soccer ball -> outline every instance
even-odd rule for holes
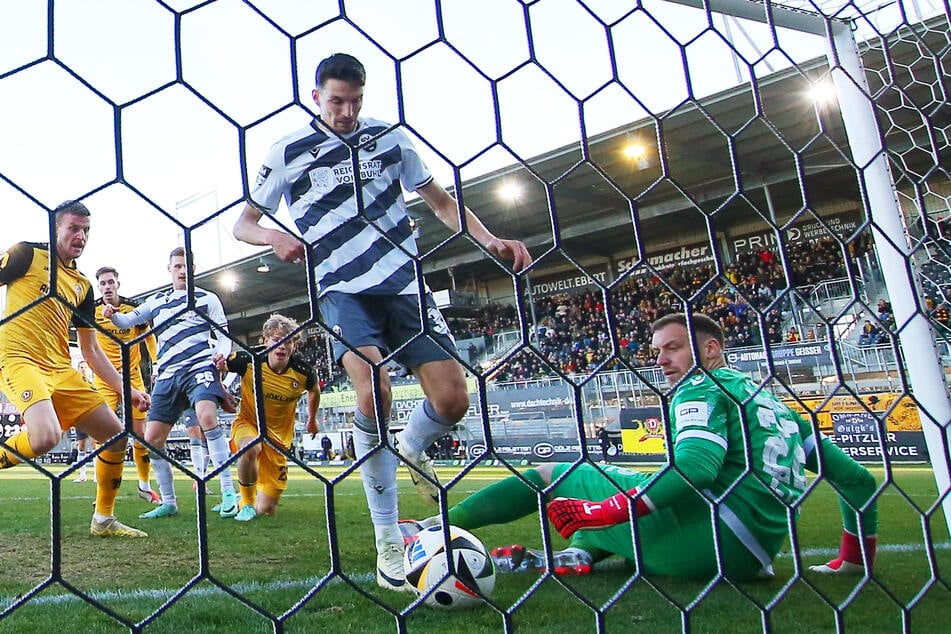
[[[495,572],[492,560],[481,541],[469,532],[454,526],[449,527],[451,550],[455,568],[455,575],[448,574],[448,550],[445,543],[442,526],[437,525],[420,530],[408,541],[404,555],[404,569],[407,582],[418,596],[426,595],[424,602],[431,607],[453,609],[474,607],[483,603],[483,597],[490,597],[495,585]]]

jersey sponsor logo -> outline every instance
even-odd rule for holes
[[[311,182],[312,192],[318,194],[326,194],[341,185],[348,185],[354,182],[353,164],[342,163],[332,167],[321,166],[309,171],[308,175]],[[380,177],[383,172],[383,164],[381,160],[371,159],[360,162],[360,172],[359,176],[361,181],[369,181]]]
[[[255,189],[258,189],[263,186],[268,177],[273,169],[265,165],[263,165],[260,169],[257,175],[255,183]]]
[[[678,427],[687,426],[707,426],[709,409],[706,403],[702,401],[688,401],[680,404],[676,406],[674,414]]]

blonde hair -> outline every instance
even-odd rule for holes
[[[295,332],[300,327],[296,320],[274,312],[265,322],[262,329],[262,334],[265,339],[271,337],[282,339]],[[296,333],[289,341],[292,343],[297,343],[299,337]]]

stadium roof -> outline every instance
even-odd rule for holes
[[[837,108],[821,111],[818,119],[805,91],[829,72],[824,57],[759,79],[759,101],[748,83],[587,139],[463,183],[462,200],[498,235],[523,239],[536,258],[547,253],[537,270],[570,260],[634,250],[638,240],[650,251],[664,248],[689,231],[703,228],[714,211],[711,229],[717,233],[770,216],[765,183],[778,218],[784,221],[799,209],[861,208],[856,172],[848,163],[848,144]],[[304,268],[279,261],[271,252],[234,262],[196,276],[196,284],[220,293],[233,333],[242,337],[258,331],[265,316],[276,310],[306,322],[312,314]],[[433,289],[506,275],[504,271],[463,236],[452,236],[418,198],[408,206],[417,225],[424,272]],[[930,165],[950,162],[947,139],[939,140],[940,156],[934,157],[925,152],[904,152],[913,146],[933,147],[918,110],[907,105],[933,103],[932,86],[895,76],[903,90],[883,91],[875,97],[890,152],[904,156],[902,168],[926,174]],[[890,49],[890,72],[898,74],[915,63],[916,45]],[[927,26],[913,38],[936,51],[947,46],[947,33]],[[524,185],[518,205],[499,200],[498,187],[514,178]],[[862,52],[866,69],[886,68],[880,48]],[[643,160],[631,160],[623,150],[634,139],[648,150]],[[947,127],[951,120],[946,107],[931,114],[935,127]],[[234,290],[222,288],[220,277],[226,270],[240,281]],[[663,139],[666,173],[660,167],[656,145],[658,137]],[[267,274],[256,271],[264,261],[269,267]],[[732,164],[730,147],[739,163]]]

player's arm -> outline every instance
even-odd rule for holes
[[[877,501],[873,499],[877,486],[873,475],[863,466],[850,457],[826,437],[820,434],[817,443],[811,426],[797,415],[800,422],[800,434],[806,441],[806,467],[809,471],[822,475],[837,491],[843,524],[843,533],[838,557],[824,564],[810,566],[813,571],[828,574],[864,574],[866,569],[863,549],[870,568],[874,563],[877,546],[878,514]]]
[[[89,328],[77,328],[77,336],[83,357],[98,377],[119,394],[123,394],[123,381],[122,376],[111,363],[99,344],[96,330]],[[134,388],[131,388],[131,397],[133,406],[140,411],[145,412],[149,407],[149,395]]]
[[[319,430],[319,426],[317,422],[317,413],[319,406],[320,398],[320,394],[319,378],[311,366],[306,383],[308,417],[306,425],[306,431],[311,434],[313,438]]]
[[[232,341],[228,334],[229,332],[227,318],[222,304],[220,300],[216,295],[209,293],[208,316],[221,330],[214,330],[215,344],[213,350],[213,357],[217,365],[217,358],[226,359],[231,354],[232,346]]]
[[[108,319],[119,328],[128,329],[147,323],[152,320],[154,311],[153,298],[150,298],[129,312],[122,313],[115,307],[105,302],[102,311],[103,316]]]
[[[261,226],[260,221],[263,213],[249,202],[242,211],[234,227],[233,234],[239,240],[253,245],[270,246],[281,260],[287,262],[302,262],[305,257],[305,245],[298,239],[282,230]]]
[[[311,434],[313,438],[319,430],[319,426],[317,422],[317,415],[320,399],[320,393],[319,388],[307,391],[307,403],[308,417],[306,425],[306,431]]]
[[[98,339],[98,332],[94,327],[96,319],[96,309],[92,291],[90,286],[84,298],[76,308],[71,323],[76,327],[78,340],[83,357],[92,369],[95,374],[117,393],[123,394],[123,377],[113,365],[102,349]],[[131,387],[131,404],[140,411],[146,411],[149,407],[149,395]]]
[[[11,246],[9,250],[0,255],[0,285],[5,285],[25,275],[32,263],[34,249],[31,245],[22,242]]]
[[[726,407],[734,406],[723,398],[712,398],[706,401],[693,401],[675,402],[672,408],[678,431],[672,464],[660,472],[644,486],[616,494],[600,501],[557,498],[548,505],[548,517],[558,532],[566,538],[578,530],[604,528],[629,521],[633,504],[633,517],[638,518],[673,504],[684,497],[712,486],[723,464],[727,447],[726,439],[711,430],[717,428],[709,422],[726,418]]]
[[[513,262],[513,268],[516,272],[524,269],[532,263],[532,258],[523,242],[516,240],[501,239],[488,230],[478,217],[470,209],[464,207],[466,222],[466,229],[471,236],[496,256]],[[434,179],[416,190],[428,205],[439,220],[453,231],[460,231],[460,225],[457,201],[438,183]]]

